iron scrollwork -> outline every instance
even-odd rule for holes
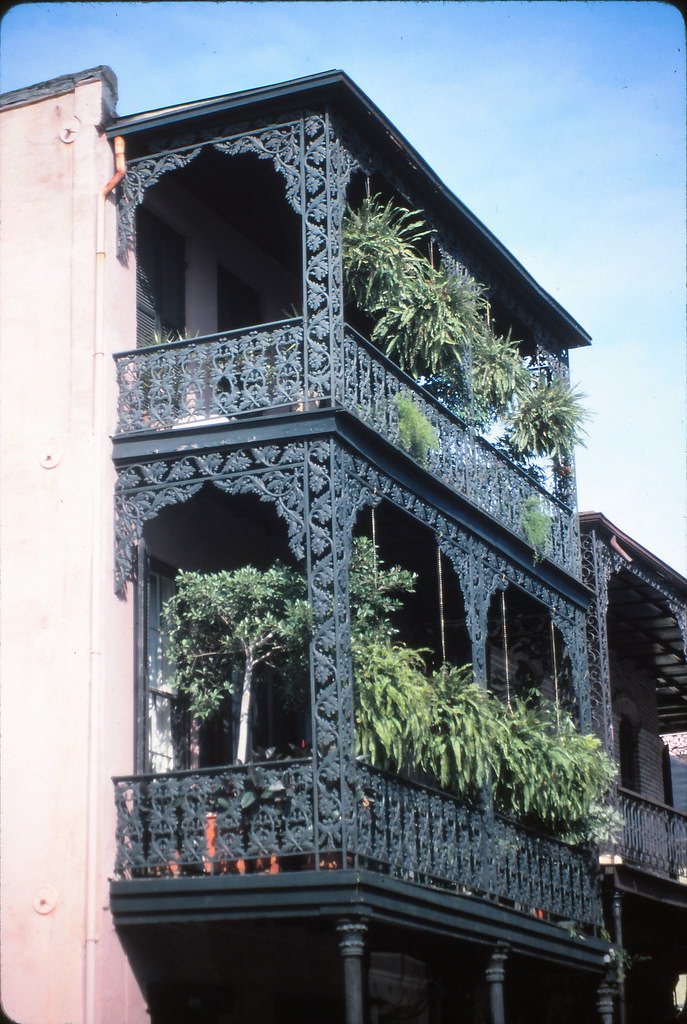
[[[301,162],[301,127],[299,122],[273,125],[264,129],[243,131],[233,137],[217,139],[216,135],[194,139],[177,149],[170,148],[161,154],[131,161],[120,188],[117,256],[123,260],[133,246],[135,234],[135,210],[143,200],[146,189],[156,184],[164,173],[184,167],[197,157],[205,145],[209,145],[229,155],[252,153],[263,159],[271,159],[275,168],[285,179],[287,200],[296,211],[301,212],[300,166]]]
[[[281,446],[274,445],[237,450],[229,453],[213,452],[206,455],[191,455],[130,465],[119,469],[115,492],[116,590],[121,593],[127,580],[132,578],[135,546],[140,538],[146,521],[155,517],[163,508],[189,500],[206,482],[211,481],[221,490],[235,494],[255,494],[263,501],[272,502],[287,526],[290,544],[296,558],[305,558],[305,532],[303,522],[304,498],[303,444],[295,442]]]

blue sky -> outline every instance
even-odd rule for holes
[[[674,6],[651,2],[409,2],[345,2],[25,4],[10,9],[0,30],[0,89],[6,91],[100,64],[109,64],[119,77],[119,113],[125,114],[280,81],[333,68],[343,68],[396,125],[449,186],[593,337],[593,346],[572,355],[572,369],[593,413],[587,447],[578,453],[579,507],[598,511],[681,572],[687,572],[687,517],[685,283],[685,41],[683,21]]]

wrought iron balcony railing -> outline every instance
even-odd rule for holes
[[[476,894],[523,911],[600,927],[602,923],[598,870],[592,853],[554,840],[500,816],[475,809],[445,793],[396,777],[366,765],[358,765],[358,781],[361,797],[358,813],[358,856],[369,866],[376,866],[398,878]]]
[[[687,884],[687,816],[666,805],[647,799],[627,790],[619,789],[619,808],[624,820],[624,827],[618,850],[624,862],[636,868],[676,880]]]
[[[551,521],[551,559],[577,575],[579,567],[576,519],[572,510],[475,433],[356,332],[347,327],[331,374],[311,373],[305,348],[302,319],[293,320],[116,354],[115,358],[119,394],[117,435],[226,422],[240,417],[288,410],[297,411],[328,406],[346,409],[399,448],[399,398],[409,398],[437,432],[438,446],[427,453],[426,469],[525,540],[521,519],[527,500],[533,496]]]
[[[358,763],[355,768],[356,820],[348,823],[349,849],[316,848],[311,760],[298,760],[115,779],[117,818],[115,878],[120,879],[357,868],[365,868],[420,885],[476,896],[541,918],[569,921],[579,928],[594,929],[602,924],[598,866],[592,855],[465,804],[447,794]]]

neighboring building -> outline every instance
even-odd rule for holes
[[[664,806],[659,734],[685,730],[685,582],[598,517],[584,517],[585,555],[582,572],[572,472],[550,471],[551,494],[468,429],[365,340],[366,320],[343,303],[340,229],[344,210],[371,190],[425,211],[440,258],[455,259],[487,287],[492,315],[551,376],[567,377],[567,349],[590,342],[585,333],[451,193],[364,94],[341,71],[129,117],[116,117],[114,75],[100,67],[2,97],[3,586],[2,591],[2,1004],[6,1015],[24,1024],[328,1021],[376,1021],[611,1024],[614,998],[599,859],[413,781],[379,771],[355,758],[347,572],[353,537],[374,536],[383,557],[418,572],[418,592],[407,617],[414,640],[508,686],[507,600],[512,649],[545,689],[566,682],[583,730],[596,726],[611,749],[613,718],[632,809],[658,806],[650,825],[670,819],[670,841],[651,864],[642,859],[646,813],[608,874],[610,895],[625,892],[622,925],[628,948],[666,959],[653,973],[663,1014],[674,973],[687,973],[684,946],[661,948],[661,914],[670,913],[675,937],[684,918],[684,816]],[[308,707],[286,709],[268,688],[255,712],[256,743],[303,751],[291,761],[236,766],[231,715],[211,728],[192,723],[169,684],[159,642],[161,610],[179,568],[203,571],[277,559],[305,568],[314,618]],[[627,649],[627,629],[613,613],[628,576],[617,545],[633,558],[633,596],[651,609],[651,658]],[[396,396],[408,397],[436,430],[439,446],[419,461],[400,448]],[[551,549],[535,558],[522,526],[522,507],[532,497],[551,519]],[[648,943],[630,933],[640,914],[659,922]],[[628,1005],[615,1005],[631,1024],[660,1020]],[[659,675],[652,638],[659,635],[671,662]],[[284,788],[281,802],[249,800],[272,785]],[[553,669],[537,642],[551,636]]]
[[[619,764],[618,808],[624,818],[624,830],[617,846],[604,853],[608,910],[614,936],[633,960],[620,1001],[626,1015],[619,1023],[669,1019],[676,979],[687,974],[687,809],[685,780],[687,769],[687,580],[597,513],[581,513],[583,577],[595,594],[588,613],[590,676],[595,723],[600,736]]]

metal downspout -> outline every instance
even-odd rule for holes
[[[97,848],[98,826],[99,745],[100,703],[102,683],[102,602],[105,584],[102,564],[102,522],[104,475],[101,447],[105,422],[104,327],[105,214],[107,197],[126,173],[124,138],[117,136],[114,140],[115,154],[115,173],[98,194],[96,216],[96,248],[94,310],[94,335],[92,377],[92,410],[91,469],[92,493],[90,534],[91,554],[90,577],[90,624],[87,777],[86,839],[86,925],[84,979],[84,1024],[96,1024],[96,949],[98,941],[98,852]]]

